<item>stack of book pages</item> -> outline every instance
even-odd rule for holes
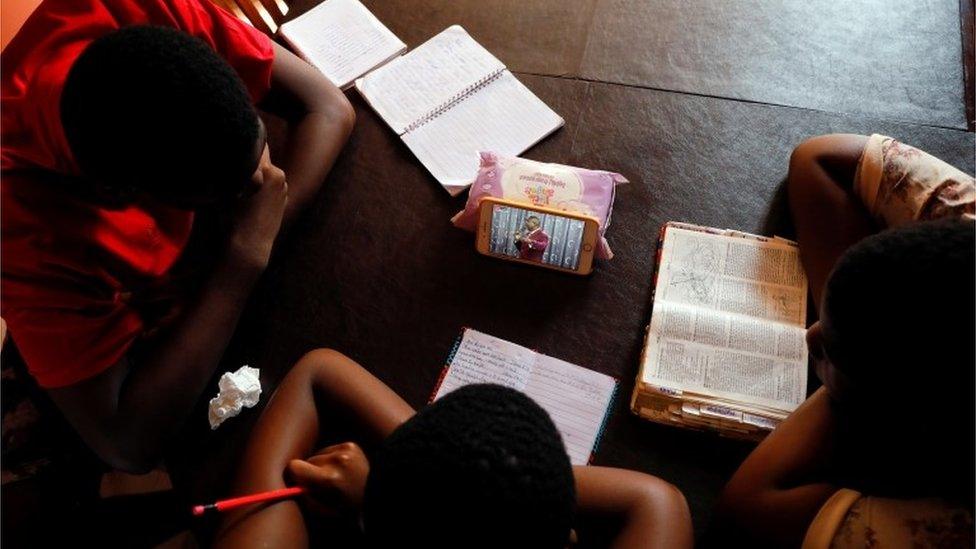
[[[655,422],[690,428],[712,430],[726,436],[759,440],[773,429],[805,399],[807,382],[807,352],[805,337],[807,283],[794,241],[672,222],[662,228],[658,251],[652,312],[631,404],[632,413]]]

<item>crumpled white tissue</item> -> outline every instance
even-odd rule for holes
[[[227,419],[238,415],[242,409],[252,407],[259,401],[261,393],[261,386],[259,376],[259,369],[244,365],[235,372],[224,373],[219,380],[219,391],[216,397],[210,400],[208,418],[213,431]]]

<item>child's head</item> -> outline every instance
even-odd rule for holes
[[[538,217],[534,216],[529,216],[525,219],[524,226],[529,230],[534,230],[540,227],[541,223]]]
[[[574,475],[562,440],[548,414],[525,394],[497,385],[472,385],[457,389],[416,414],[389,437],[373,462],[366,487],[363,518],[367,536],[375,546],[430,547],[564,547],[568,541],[575,502]]]
[[[812,327],[808,338],[818,372],[834,398],[872,405],[907,398],[938,394],[953,406],[965,406],[964,401],[972,402],[974,362],[974,272],[974,224],[957,219],[913,224],[879,233],[858,243],[841,257],[826,283],[819,326]]]
[[[249,183],[264,150],[264,131],[245,86],[231,66],[201,40],[171,28],[151,26],[134,26],[117,30],[92,42],[74,63],[65,82],[60,103],[62,125],[73,155],[84,176],[121,200],[143,194],[179,207],[189,208],[238,195]]]

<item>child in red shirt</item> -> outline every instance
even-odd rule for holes
[[[317,71],[252,28],[204,0],[47,0],[41,4],[2,53],[2,161],[2,314],[29,370],[91,447],[108,465],[139,471],[153,466],[166,440],[174,434],[212,376],[251,289],[266,265],[281,225],[293,218],[317,191],[351,131],[355,116],[346,98]],[[231,212],[231,227],[216,249],[206,249],[214,264],[206,266],[183,254],[194,230],[194,212],[207,206]],[[272,163],[256,104],[289,120],[289,150],[279,167]],[[176,284],[181,268],[195,277],[192,293]]]

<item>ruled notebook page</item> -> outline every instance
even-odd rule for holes
[[[507,341],[468,328],[464,333],[434,398],[436,400],[458,388],[471,383],[496,383],[519,390],[527,394],[549,413],[564,441],[572,464],[586,465],[596,445],[616,388],[616,382],[613,378],[539,353]]]
[[[532,371],[536,353],[519,345],[472,330],[468,329],[464,334],[435,397],[438,398],[462,386],[474,383],[495,383],[519,390],[524,391]]]
[[[409,126],[483,78],[505,67],[502,63],[473,39],[462,27],[455,25],[448,28],[408,53],[371,72],[355,82],[357,89],[377,112],[401,136]]]
[[[524,391],[549,413],[563,437],[571,462],[575,465],[584,465],[588,462],[600,435],[605,417],[616,389],[616,379],[555,358],[539,354]]]
[[[564,124],[564,120],[529,90],[508,70],[431,120],[402,136],[405,143],[437,180],[452,194],[458,194],[472,183],[478,172],[480,151],[491,151],[507,156],[517,156]]]
[[[295,19],[282,25],[280,35],[310,63],[326,76],[337,87],[344,88],[351,84],[354,79],[373,69],[406,49],[406,45],[386,27],[358,0],[327,0]]]

